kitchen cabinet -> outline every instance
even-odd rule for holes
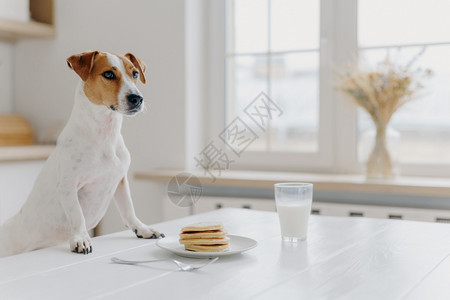
[[[34,145],[32,146],[0,147],[0,224],[13,215],[19,210],[26,200],[33,186],[36,179],[46,160],[56,146],[52,145]]]

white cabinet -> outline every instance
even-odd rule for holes
[[[38,160],[34,161],[6,162],[0,162],[0,224],[1,224],[20,210],[21,206],[23,205],[32,189],[33,185],[45,162],[45,160]]]
[[[335,203],[317,202],[313,201],[312,206],[312,214],[327,216],[354,217],[382,218],[385,219],[396,219],[433,222],[450,223],[450,210],[443,210],[416,208],[382,206],[360,205],[340,203]],[[194,214],[206,212],[222,208],[245,208],[257,210],[276,211],[275,201],[272,199],[248,198],[214,197],[206,196],[201,198],[192,209]]]
[[[216,209],[223,208],[243,208],[256,210],[271,211],[276,211],[275,200],[271,199],[244,198],[219,197],[205,196],[199,199],[199,200],[193,208],[194,214],[206,212]]]

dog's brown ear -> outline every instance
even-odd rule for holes
[[[140,74],[140,79],[143,84],[147,83],[146,82],[146,79],[144,73],[146,69],[146,65],[145,64],[141,59],[137,58],[134,54],[130,53],[126,53],[124,56],[130,60],[135,67],[139,70]]]
[[[67,59],[67,63],[70,69],[74,70],[81,78],[84,82],[87,80],[92,69],[95,57],[99,52],[97,51],[92,51],[88,52],[84,52],[80,54],[76,54],[71,56]]]

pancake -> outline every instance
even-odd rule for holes
[[[188,225],[183,227],[181,232],[179,242],[184,245],[185,249],[190,251],[203,252],[221,252],[229,250],[229,243],[230,239],[227,237],[222,224],[215,222],[204,222]]]
[[[179,240],[181,244],[188,245],[218,245],[216,244],[224,245],[228,245],[230,239],[227,237],[219,239],[181,239]]]
[[[228,245],[185,245],[185,249],[190,251],[201,252],[221,252],[228,251],[229,249]]]
[[[224,229],[222,224],[221,223],[213,222],[203,222],[199,223],[188,225],[182,228],[182,234],[183,232],[200,231],[205,231],[218,230],[222,230]]]
[[[207,231],[189,231],[183,232],[179,235],[181,240],[182,239],[189,239],[208,238],[222,238],[226,237],[226,232],[221,230],[209,230]]]

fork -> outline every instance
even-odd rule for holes
[[[146,263],[161,262],[167,261],[175,263],[179,268],[180,270],[185,271],[192,271],[200,269],[212,263],[213,263],[219,259],[219,257],[214,258],[210,258],[209,260],[210,261],[205,264],[198,266],[192,266],[194,265],[184,263],[177,260],[172,259],[152,260],[133,261],[120,259],[116,257],[111,257],[111,261],[115,263],[122,264],[134,265]]]

